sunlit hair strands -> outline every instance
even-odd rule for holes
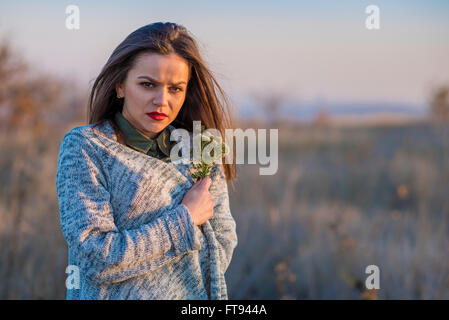
[[[164,55],[174,53],[186,60],[189,66],[190,76],[187,88],[185,101],[175,120],[171,124],[177,128],[182,128],[193,131],[193,120],[199,121],[208,129],[213,128],[219,130],[222,136],[225,137],[225,128],[234,129],[234,122],[229,99],[219,84],[201,56],[198,47],[197,42],[186,28],[175,23],[165,22],[156,22],[139,28],[127,36],[115,49],[95,80],[89,96],[88,107],[88,124],[97,124],[113,119],[116,112],[123,109],[123,98],[117,98],[116,84],[124,82],[130,69],[134,66],[139,55],[146,53],[156,53]],[[236,177],[235,161],[229,165],[222,159],[227,182]],[[111,122],[115,130],[119,135],[120,133],[113,120]]]

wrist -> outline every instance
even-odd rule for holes
[[[191,210],[187,204],[182,202],[181,205],[184,206],[192,220],[193,224],[196,225],[196,223],[191,213]]]

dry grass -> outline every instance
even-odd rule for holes
[[[240,166],[238,190],[231,194],[232,210],[237,222],[240,242],[227,275],[231,299],[449,299],[449,200],[449,169],[447,154],[449,147],[447,132],[424,123],[397,126],[345,127],[334,128],[316,127],[280,129],[279,170],[276,176],[259,176],[256,166]],[[365,267],[372,263],[380,267],[380,290],[365,290]]]
[[[449,298],[449,203],[448,198],[449,166],[447,161],[448,144],[442,133],[425,124],[386,127],[332,128],[321,127],[307,128],[293,127],[280,129],[279,170],[275,176],[259,176],[257,165],[239,165],[237,189],[231,192],[231,208],[238,227],[239,244],[227,273],[229,294],[232,299],[418,299]],[[38,138],[21,134],[0,138],[1,147],[0,226],[0,297],[27,299],[65,299],[65,269],[67,262],[67,249],[59,227],[59,219],[55,185],[55,175],[59,143],[70,126],[46,132]],[[365,267],[371,264],[379,266],[381,274],[380,291],[365,290]]]

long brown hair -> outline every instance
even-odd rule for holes
[[[123,109],[123,99],[117,98],[116,85],[123,82],[126,78],[128,71],[132,69],[138,55],[149,52],[163,54],[175,53],[186,60],[189,64],[190,76],[184,103],[172,125],[177,128],[183,128],[193,132],[193,120],[200,121],[206,129],[213,128],[219,130],[223,138],[225,137],[225,128],[234,129],[234,121],[230,109],[230,103],[228,97],[218,83],[201,56],[196,41],[186,28],[175,23],[165,22],[156,22],[139,28],[127,36],[117,47],[113,52],[93,84],[88,103],[88,124],[99,124],[109,119],[117,134],[121,133],[113,120],[115,113]],[[226,164],[223,157],[222,161],[227,181],[234,179],[236,175],[235,160],[230,164]],[[218,93],[222,99],[220,101]]]

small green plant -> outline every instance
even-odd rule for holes
[[[227,145],[223,142],[221,136],[215,136],[205,130],[205,126],[201,124],[201,133],[193,137],[193,142],[195,145],[195,141],[200,140],[201,142],[201,163],[193,163],[193,148],[190,149],[190,161],[192,165],[191,170],[191,174],[192,178],[196,181],[200,178],[205,178],[210,176],[213,167],[215,163],[229,152]],[[216,154],[215,155],[215,150],[219,148],[221,144],[221,152]],[[203,152],[206,148],[211,151],[209,152],[206,151],[206,155],[203,154]]]

